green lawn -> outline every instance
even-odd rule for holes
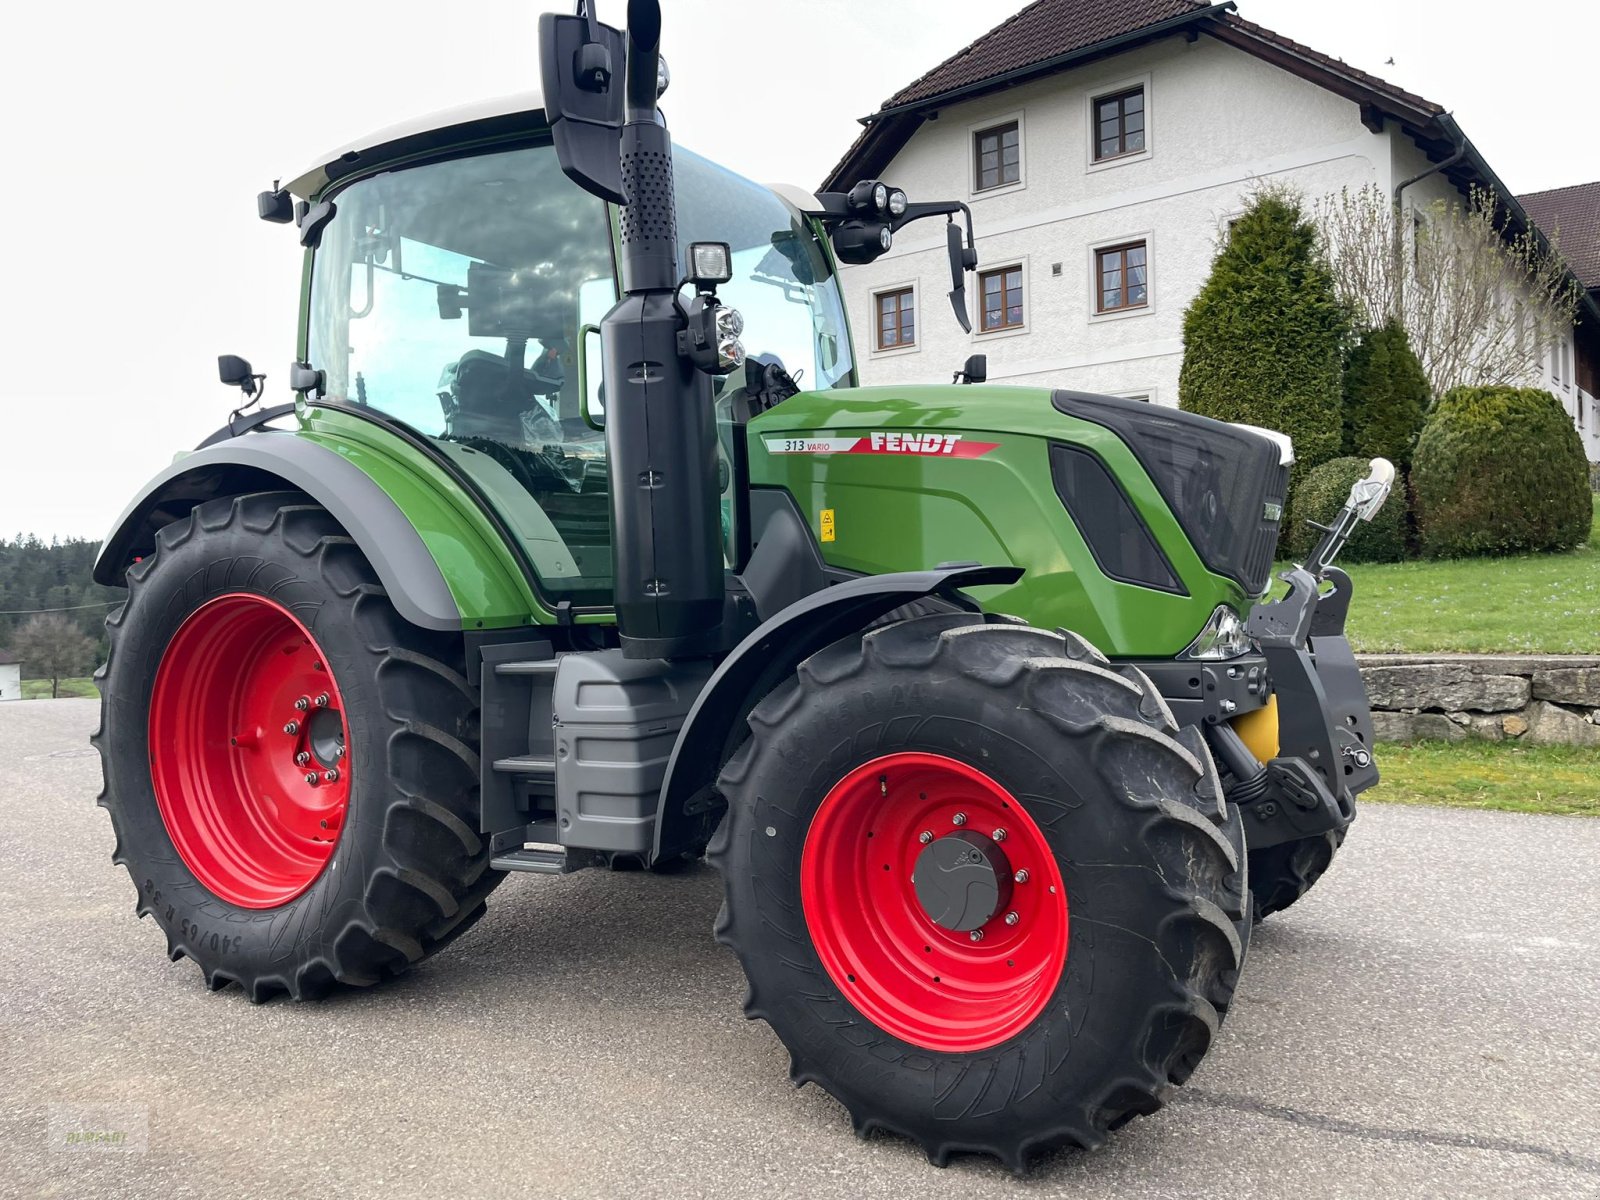
[[[1588,545],[1568,554],[1347,566],[1356,586],[1347,627],[1354,649],[1369,652],[1418,652],[1435,651],[1600,654],[1600,532],[1596,533]],[[1600,496],[1596,497],[1596,528],[1600,531]]]
[[[98,694],[91,677],[71,677],[60,680],[58,698],[96,698]],[[51,695],[51,685],[49,680],[23,680],[22,685],[22,695],[24,699],[48,699]]]
[[[1385,744],[1376,749],[1383,782],[1361,798],[1379,802],[1549,814],[1600,816],[1600,751],[1591,748],[1521,745],[1487,742],[1427,743],[1406,746]]]

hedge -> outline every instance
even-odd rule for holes
[[[1287,554],[1297,561],[1303,561],[1324,534],[1306,522],[1307,517],[1326,526],[1338,514],[1348,497],[1352,484],[1369,473],[1369,459],[1357,457],[1341,457],[1329,461],[1313,469],[1307,476],[1296,498],[1294,518],[1286,539]],[[1390,496],[1372,522],[1360,522],[1337,562],[1396,562],[1407,556],[1406,490],[1404,480],[1398,478]]]
[[[1428,381],[1402,327],[1394,323],[1367,332],[1351,349],[1345,364],[1343,454],[1368,459],[1384,456],[1402,470],[1410,464],[1415,441],[1424,423],[1430,399]]]
[[[1593,513],[1588,482],[1588,465],[1580,437],[1559,401],[1547,391],[1506,387],[1463,388],[1450,390],[1436,405],[1420,435],[1414,456],[1413,481],[1419,537],[1424,554],[1435,558],[1567,550],[1588,539]]]
[[[1293,437],[1297,462],[1292,475],[1291,496],[1311,469],[1338,454],[1343,440],[1341,374],[1349,314],[1336,297],[1331,274],[1298,198],[1275,190],[1258,195],[1234,225],[1202,289],[1184,316],[1184,356],[1178,385],[1181,408],[1225,421],[1246,423],[1281,431]]]

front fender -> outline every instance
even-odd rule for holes
[[[371,477],[334,450],[289,432],[263,431],[209,445],[182,457],[155,477],[122,513],[105,542],[94,568],[94,580],[106,586],[122,586],[125,569],[138,558],[154,551],[156,531],[208,500],[251,492],[287,488],[305,493],[328,511],[352,537],[370,562],[401,616],[421,628],[460,631],[462,617],[439,566],[415,527],[395,502]]]
[[[746,716],[764,696],[790,676],[809,655],[909,603],[936,594],[949,594],[966,587],[1012,584],[1024,574],[1022,568],[968,565],[861,577],[831,586],[789,604],[755,629],[719,664],[689,711],[667,764],[658,804],[652,861],[674,856],[703,844],[715,815],[708,791],[739,740]]]

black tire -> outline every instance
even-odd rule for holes
[[[315,999],[338,985],[368,986],[403,971],[458,936],[482,914],[486,897],[503,876],[489,869],[489,847],[476,831],[478,713],[475,695],[464,675],[461,637],[423,632],[400,619],[361,551],[326,511],[294,493],[262,493],[208,502],[159,532],[156,551],[128,571],[128,598],[108,619],[109,656],[97,679],[102,695],[101,725],[93,740],[101,755],[104,787],[98,803],[109,811],[117,842],[112,860],[126,867],[138,891],[137,915],[153,917],[167,935],[169,958],[192,958],[213,991],[235,982],[257,1003],[279,993]],[[265,596],[290,609],[320,644],[343,698],[347,726],[350,799],[344,827],[329,863],[302,894],[276,908],[242,908],[210,892],[181,859],[158,808],[150,764],[149,702],[159,662],[181,623],[206,601],[231,592]]]
[[[955,1152],[990,1153],[1020,1173],[1037,1151],[1066,1142],[1090,1149],[1131,1117],[1155,1111],[1203,1057],[1232,998],[1250,929],[1239,813],[1224,802],[1208,752],[1195,730],[1180,731],[1148,679],[1134,668],[1113,669],[1082,639],[965,614],[919,617],[850,637],[816,654],[750,714],[751,735],[725,768],[719,785],[730,806],[708,855],[724,876],[725,896],[716,936],[737,952],[750,983],[745,1014],[767,1021],[790,1050],[794,1083],[817,1082],[845,1105],[859,1134],[880,1128],[910,1137],[939,1166]],[[801,853],[812,817],[834,783],[863,762],[901,751],[934,753],[978,766],[1019,800],[1042,831],[1067,883],[1070,934],[1065,967],[1041,1013],[1022,1031],[989,1049],[958,1053],[933,1052],[889,1035],[852,1006],[825,970],[808,930],[798,883]]]
[[[1253,919],[1257,922],[1294,904],[1324,875],[1345,837],[1345,830],[1336,830],[1249,852],[1249,879],[1253,903]]]

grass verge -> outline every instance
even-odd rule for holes
[[[1376,750],[1383,781],[1361,797],[1362,801],[1546,814],[1600,816],[1600,749],[1563,746],[1531,746],[1483,741],[1451,744],[1381,745]]]
[[[1600,653],[1600,498],[1595,496],[1596,530],[1587,545],[1569,553],[1489,559],[1429,560],[1390,564],[1346,564],[1355,586],[1347,630],[1355,650],[1369,652]]]
[[[92,677],[69,677],[59,680],[58,698],[93,698],[98,696]],[[22,699],[51,699],[51,684],[49,679],[22,680]]]

